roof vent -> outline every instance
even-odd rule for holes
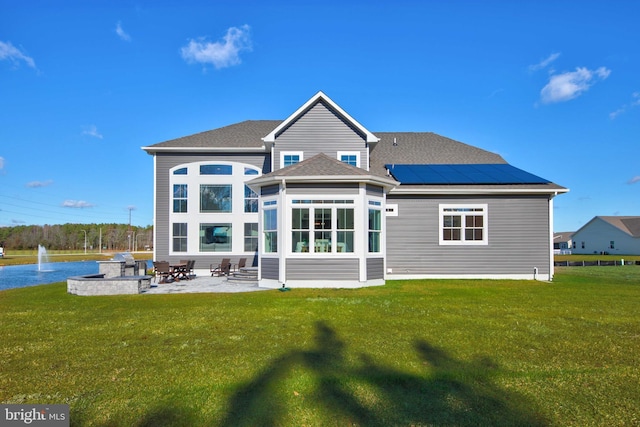
[[[396,137],[394,137],[393,146],[397,146],[398,145],[397,142]]]

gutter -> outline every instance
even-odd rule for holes
[[[404,189],[400,187],[396,187],[390,191],[389,195],[431,195],[472,194],[544,194],[551,194],[553,198],[559,194],[569,192],[569,189],[511,189],[507,188],[491,189],[472,188],[458,189],[454,188],[442,189]]]
[[[182,153],[259,153],[264,153],[267,151],[264,145],[260,147],[192,147],[188,148],[180,147],[158,147],[150,146],[142,147],[140,148],[149,154],[153,154],[158,152],[169,153],[177,152]]]

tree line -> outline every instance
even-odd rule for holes
[[[102,250],[112,251],[126,251],[145,250],[152,247],[153,237],[153,229],[151,225],[144,227],[130,226],[126,224],[63,224],[59,225],[36,225],[4,227],[0,227],[0,244],[7,250],[22,250],[37,249],[38,245],[42,245],[49,250],[84,250],[86,237],[86,251],[99,251],[102,245]]]

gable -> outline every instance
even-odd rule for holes
[[[312,105],[301,115],[288,123],[288,125],[282,128],[276,137],[274,147],[273,170],[281,168],[281,153],[301,153],[301,159],[308,159],[321,153],[337,159],[339,154],[344,152],[353,153],[360,159],[360,167],[368,170],[368,149],[366,140],[367,136],[363,131],[347,120],[327,102],[321,99]]]
[[[365,137],[365,142],[375,144],[379,139],[365,128],[334,102],[321,91],[320,91],[304,104],[264,138],[262,138],[265,143],[268,144],[274,143],[277,137],[288,127],[295,121],[305,114],[318,103],[321,102],[330,109],[335,112],[335,114],[343,119],[345,123],[349,123],[354,128]]]

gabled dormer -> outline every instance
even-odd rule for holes
[[[280,169],[312,157],[317,154],[321,153],[369,171],[369,156],[370,150],[380,139],[370,132],[322,92],[320,91],[286,119],[270,133],[262,139],[266,148],[271,150],[272,156],[272,170]]]

